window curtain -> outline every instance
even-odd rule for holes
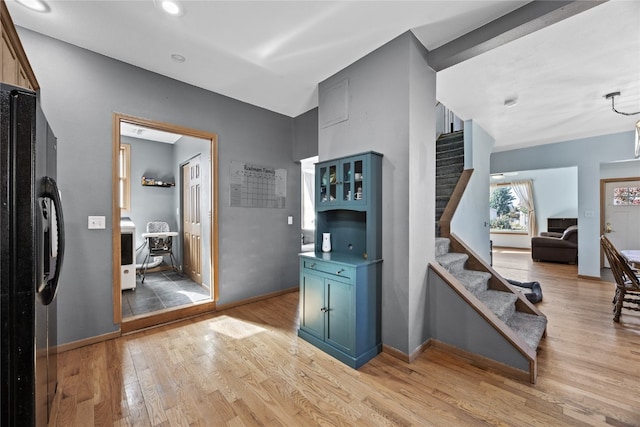
[[[522,205],[528,210],[528,215],[529,235],[532,237],[538,235],[537,223],[534,208],[534,203],[532,185],[532,180],[526,180],[524,181],[516,181],[511,183],[511,187],[513,191],[520,200]]]

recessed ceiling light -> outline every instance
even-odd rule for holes
[[[39,12],[49,12],[49,6],[42,0],[16,0],[17,3],[32,10]]]
[[[186,60],[186,58],[182,55],[174,53],[174,54],[171,55],[171,59],[176,62],[179,63],[184,63]]]
[[[182,7],[180,3],[174,0],[155,0],[156,5],[157,5],[166,13],[172,16],[180,16],[184,15],[185,11],[183,7]]]
[[[512,107],[518,104],[518,98],[516,97],[511,97],[513,98],[509,98],[505,99],[504,104],[505,107]]]

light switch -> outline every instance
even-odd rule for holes
[[[106,221],[106,220],[105,216],[89,216],[88,219],[88,229],[105,229]]]
[[[288,218],[288,225],[293,225],[293,216],[289,215]]]

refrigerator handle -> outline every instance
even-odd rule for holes
[[[45,197],[52,200],[55,208],[58,240],[57,260],[53,277],[47,281],[47,283],[41,294],[43,304],[48,305],[55,298],[61,269],[63,263],[65,248],[65,240],[64,221],[60,196],[56,182],[53,178],[45,176],[41,181],[39,197]]]

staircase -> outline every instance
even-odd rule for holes
[[[522,347],[523,342],[528,348],[519,349],[534,358],[532,366],[535,366],[535,354],[539,344],[546,331],[547,319],[521,295],[510,287],[491,267],[486,265],[482,266],[482,271],[468,268],[470,256],[466,253],[456,252],[451,252],[451,240],[447,238],[436,238],[436,261],[452,275],[458,283],[452,286],[461,285],[472,295],[467,298],[470,305],[480,312],[485,311],[492,312],[495,316],[485,316],[486,321],[492,324],[495,329],[499,330],[514,347]],[[535,367],[531,374],[531,381],[535,383]],[[474,259],[476,266],[483,263]]]
[[[462,172],[464,168],[464,140],[463,131],[455,132],[441,135],[436,142],[436,210],[435,214],[436,226],[436,237],[440,236],[440,226],[439,221]]]
[[[436,261],[429,264],[430,273],[436,273],[432,278],[436,287],[434,293],[430,295],[430,307],[435,323],[434,336],[437,341],[450,346],[453,352],[461,350],[468,357],[480,356],[478,363],[497,363],[498,369],[506,371],[514,368],[519,373],[528,373],[529,381],[535,383],[537,375],[537,349],[546,332],[547,319],[525,296],[513,288],[494,269],[452,232],[451,223],[474,170],[464,168],[464,136],[462,131],[441,135],[436,143]]]

